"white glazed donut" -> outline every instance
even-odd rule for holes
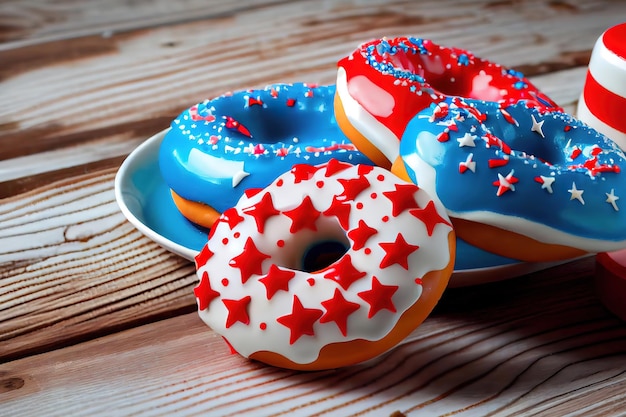
[[[246,357],[284,368],[309,370],[330,369],[353,364],[372,358],[394,347],[426,318],[443,293],[453,269],[455,243],[454,232],[442,206],[415,185],[405,182],[382,168],[344,163],[333,159],[325,164],[314,166],[302,164],[283,174],[266,188],[247,191],[235,207],[225,211],[213,227],[207,243],[195,259],[199,285],[194,289],[202,320],[225,339],[233,350]]]

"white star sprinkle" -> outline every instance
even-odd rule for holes
[[[580,203],[584,205],[585,203],[583,198],[582,195],[584,192],[584,190],[580,190],[576,188],[576,185],[574,181],[572,184],[572,188],[567,191],[571,194],[570,200],[574,200],[575,199],[579,201]]]
[[[475,138],[477,137],[469,133],[464,133],[466,134],[462,137],[457,139],[459,143],[459,147],[466,147],[464,146],[474,147],[476,146],[474,142]]]
[[[243,179],[244,178],[251,174],[240,169],[240,171],[236,172],[232,178],[232,187],[235,188]]]
[[[540,176],[541,180],[542,180],[542,184],[541,188],[546,190],[550,193],[552,194],[553,192],[552,186],[555,181],[555,177]]]
[[[617,200],[619,200],[619,197],[614,194],[614,188],[613,190],[612,188],[610,193],[605,193],[607,197],[606,202],[612,205],[612,206],[615,211],[619,211],[619,209],[616,203]]]
[[[542,130],[542,127],[545,121],[546,120],[542,120],[539,122],[536,120],[533,114],[531,114],[532,121],[533,125],[532,124],[531,130],[539,134],[544,138],[545,138],[544,134]]]

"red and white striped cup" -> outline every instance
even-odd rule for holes
[[[584,88],[578,103],[577,115],[579,119],[605,135],[618,144],[622,149],[626,150],[626,21],[608,29],[599,37],[593,49],[586,77]]]

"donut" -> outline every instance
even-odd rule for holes
[[[465,50],[441,46],[429,40],[411,37],[400,37],[391,39],[376,39],[363,44],[349,55],[338,62],[335,105],[336,117],[340,127],[359,149],[378,165],[388,168],[397,158],[399,142],[406,126],[413,116],[433,103],[440,102],[448,96],[454,96],[498,102],[507,105],[525,99],[529,105],[542,109],[558,109],[557,105],[519,72],[477,57]]]
[[[172,123],[162,142],[159,153],[160,172],[171,193],[176,206],[183,216],[197,225],[210,228],[221,212],[235,205],[245,189],[264,187],[279,175],[298,163],[320,164],[332,158],[355,163],[372,164],[338,128],[333,111],[334,86],[315,86],[302,83],[270,85],[263,89],[239,91],[199,103],[183,111]]]
[[[618,143],[622,149],[626,149],[626,118],[622,115],[626,107],[626,22],[608,29],[599,37],[594,46],[590,60],[583,90],[578,103],[577,112],[578,118]]]
[[[626,303],[624,302],[626,291],[626,248],[618,251],[600,253],[596,255],[596,265],[594,279],[595,289],[599,299],[608,310],[623,320],[626,320]]]
[[[332,369],[365,361],[394,347],[426,318],[441,296],[453,271],[455,235],[444,209],[417,186],[399,179],[386,169],[361,164],[354,165],[331,159],[328,163],[319,165],[298,164],[263,189],[248,189],[234,207],[225,211],[211,229],[208,241],[195,259],[199,282],[194,290],[201,319],[216,332],[223,336],[233,350],[246,357],[279,367],[302,370]]]
[[[476,246],[499,255],[526,261],[557,261],[592,253],[614,250],[626,247],[626,210],[621,209],[621,197],[626,195],[626,182],[622,176],[626,156],[615,143],[585,124],[562,112],[543,112],[523,101],[504,108],[500,103],[456,98],[447,99],[420,112],[410,121],[400,143],[400,157],[392,169],[398,176],[410,179],[431,195],[437,195],[446,209],[459,237]]]

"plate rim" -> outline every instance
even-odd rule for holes
[[[129,174],[136,165],[140,165],[145,152],[157,143],[160,143],[165,135],[171,128],[167,128],[158,132],[147,139],[139,145],[127,156],[118,169],[115,176],[114,185],[114,190],[116,202],[125,218],[140,232],[167,250],[176,254],[190,261],[194,261],[197,251],[176,242],[158,233],[136,216],[132,209],[128,205],[124,196],[124,192],[127,188],[126,180],[129,181]]]

